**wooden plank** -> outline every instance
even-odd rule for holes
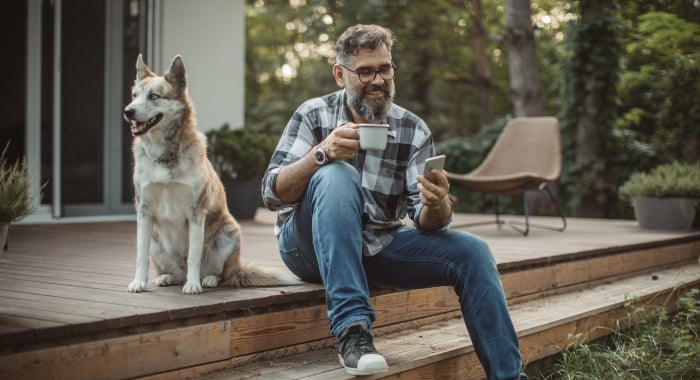
[[[550,290],[603,279],[645,271],[674,264],[692,261],[700,254],[700,242],[689,242],[664,247],[652,248],[618,254],[562,263],[502,274],[502,281],[507,298],[515,298],[534,294],[545,293]]]
[[[0,289],[14,296],[0,297],[1,304],[21,309],[26,317],[0,314],[0,327],[6,317],[6,329],[0,329],[0,349],[8,350],[18,343],[25,344],[23,349],[49,344],[55,339],[74,338],[78,340],[88,339],[94,331],[97,336],[130,334],[134,331],[150,331],[160,324],[168,327],[218,318],[257,314],[294,307],[300,303],[313,307],[322,305],[323,287],[313,284],[285,288],[251,289],[207,289],[202,295],[186,296],[181,294],[180,287],[154,288],[143,294],[130,294],[123,291],[133,275],[135,255],[135,222],[13,226],[10,239],[10,250],[4,253],[0,262]],[[499,231],[493,225],[473,229],[490,243],[500,269],[506,269],[506,274],[521,274],[520,278],[504,276],[505,290],[553,292],[554,288],[568,290],[575,286],[583,286],[593,271],[602,268],[612,273],[653,265],[653,255],[676,255],[679,246],[686,244],[696,257],[699,253],[700,231],[672,233],[641,230],[631,221],[587,220],[571,219],[569,228],[563,233],[548,231],[532,231],[531,236],[523,237],[505,228]],[[438,289],[436,298],[403,299],[401,293],[376,305],[379,314],[378,329],[402,324],[404,319],[449,309],[456,310],[456,298],[449,288]],[[243,257],[282,267],[272,229],[273,216],[266,224],[242,223],[244,234]],[[68,314],[67,305],[76,305],[75,315],[95,319],[95,323],[69,323],[65,335],[56,335],[58,324],[40,326],[42,314]],[[628,251],[639,251],[636,259],[602,260],[605,256]],[[517,273],[539,265],[554,266],[554,271]],[[33,296],[54,300],[42,307],[31,303],[39,300]],[[597,259],[582,266],[575,266],[574,260]],[[280,352],[292,352],[297,345],[279,347]],[[21,300],[24,295],[30,303],[12,304],[13,300]],[[456,215],[457,218],[476,218],[476,215]],[[270,350],[247,355],[261,357]],[[326,326],[318,330],[329,336]],[[665,244],[675,245],[667,249],[658,248]],[[152,312],[138,308],[158,310]]]
[[[229,361],[225,360],[222,361],[178,369],[177,370],[139,377],[139,380],[172,380],[195,379],[203,379],[231,368]],[[242,377],[237,376],[232,379],[241,379]]]
[[[33,330],[27,327],[18,326],[7,324],[12,322],[7,321],[3,321],[4,317],[0,316],[0,335],[2,339],[4,345],[11,346],[24,342],[33,341]],[[0,349],[0,354],[2,351]]]
[[[700,284],[700,264],[689,264],[678,268],[672,268],[657,272],[657,280],[645,274],[572,294],[560,295],[516,305],[511,308],[511,314],[520,338],[524,360],[528,362],[548,356],[561,350],[580,332],[584,341],[598,338],[611,332],[618,320],[630,321],[624,306],[629,299],[646,304],[663,304],[671,299],[668,295],[682,290],[677,286],[682,283],[686,288]],[[461,318],[422,328],[390,334],[374,340],[378,350],[384,353],[391,366],[388,374],[367,378],[414,379],[423,379],[427,376],[435,375],[435,371],[445,365],[448,376],[467,378],[482,376],[478,363],[472,353],[472,348]],[[329,349],[290,356],[280,361],[271,360],[235,368],[236,373],[259,379],[351,379],[336,360],[334,347]],[[231,373],[223,373],[209,380],[223,380]],[[467,359],[467,364],[457,364]]]
[[[0,356],[0,379],[60,379],[73,380],[77,378],[94,379],[119,379],[135,377],[225,360],[230,357],[228,337],[230,336],[230,321],[208,324],[107,340],[62,346],[58,347]]]
[[[82,273],[78,275],[61,270],[49,270],[37,271],[36,269],[28,270],[17,270],[6,272],[0,271],[0,277],[10,280],[25,280],[29,281],[73,286],[86,287],[111,291],[125,291],[128,281],[122,276],[106,276],[101,274],[87,273]]]
[[[235,319],[233,323],[231,342],[231,351],[236,357],[253,353],[330,337],[329,324],[325,306],[313,306],[285,311]],[[454,311],[459,307],[456,297],[451,288],[441,287],[393,293],[370,298],[370,304],[376,309],[378,317],[374,327],[380,327],[396,323]]]
[[[113,327],[121,327],[133,325],[135,323],[123,320],[129,318],[138,318],[138,314],[153,313],[161,311],[160,309],[132,306],[108,304],[101,302],[96,302],[53,297],[42,295],[23,293],[10,292],[0,290],[0,307],[6,306],[19,307],[29,310],[33,315],[44,315],[48,312],[56,312],[86,316],[92,318],[109,320]]]

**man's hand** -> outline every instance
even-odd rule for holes
[[[330,161],[335,161],[353,158],[359,149],[360,148],[358,136],[358,126],[353,123],[348,123],[334,129],[320,144],[326,155]]]
[[[449,187],[449,183],[444,170],[431,169],[431,173],[435,179],[434,183],[421,175],[417,176],[420,199],[421,203],[425,206],[422,210],[419,216],[419,223],[424,230],[431,231],[438,230],[446,225],[449,221],[452,214],[452,205],[448,198]]]
[[[441,206],[446,200],[449,189],[449,183],[444,170],[431,169],[431,174],[435,177],[435,182],[432,182],[426,178],[420,175],[417,178],[419,183],[418,188],[420,192],[420,200],[427,208],[436,208]]]
[[[275,189],[280,199],[286,202],[295,202],[299,201],[305,192],[309,181],[314,173],[319,167],[314,158],[315,147],[309,151],[306,156],[289,165],[282,168],[278,175]],[[343,160],[353,158],[356,153],[359,149],[358,130],[359,127],[353,123],[348,123],[334,129],[319,145],[324,151],[329,161]]]

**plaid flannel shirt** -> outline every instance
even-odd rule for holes
[[[355,157],[346,161],[355,167],[360,174],[364,198],[363,229],[364,255],[375,255],[390,243],[408,215],[420,231],[418,217],[423,206],[420,202],[416,176],[422,173],[426,159],[435,155],[432,136],[424,121],[409,111],[394,104],[391,108],[387,123],[390,125],[387,146],[384,151],[373,151],[359,150]],[[262,198],[267,209],[279,212],[274,234],[279,235],[280,228],[293,212],[297,203],[284,203],[274,191],[279,170],[303,157],[331,133],[333,129],[350,121],[350,113],[345,104],[345,90],[340,91],[306,101],[297,109],[288,123],[262,180]],[[452,218],[441,230],[446,230],[452,222]]]

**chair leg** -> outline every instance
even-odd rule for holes
[[[561,232],[565,230],[567,226],[567,222],[560,205],[559,201],[554,199],[554,197],[551,192],[549,188],[550,187],[545,186],[545,190],[550,200],[551,201],[562,220],[562,227],[556,230]]]
[[[452,229],[457,229],[466,227],[470,227],[486,225],[496,224],[500,230],[501,225],[508,223],[506,221],[501,219],[499,203],[499,197],[497,193],[493,193],[494,203],[495,221],[487,221],[479,222],[467,223],[456,225],[451,226]]]
[[[501,225],[505,223],[500,217],[500,207],[499,198],[498,194],[494,193],[493,195],[494,201],[495,221],[495,222],[500,230]]]
[[[524,218],[525,222],[515,221],[505,221],[504,223],[508,224],[515,230],[519,232],[524,236],[528,236],[529,232],[530,225],[529,220],[529,211],[527,199],[527,191],[523,190],[523,200]],[[524,230],[515,226],[516,225],[524,225],[525,229]]]
[[[525,236],[528,235],[530,226],[537,228],[545,229],[562,232],[567,228],[567,222],[559,204],[552,194],[545,182],[539,188],[540,192],[543,188],[545,190],[550,201],[554,206],[562,221],[562,225],[561,227],[539,224],[529,223],[529,214],[527,198],[527,191],[523,191],[524,217],[526,222],[514,221],[507,221],[506,223],[511,225],[511,227],[520,232]],[[512,225],[513,224],[525,225],[525,231]]]
[[[543,188],[546,192],[550,202],[553,204],[562,221],[562,227],[531,223],[529,221],[529,212],[527,198],[527,191],[523,191],[524,222],[515,220],[507,220],[501,219],[498,194],[494,194],[495,221],[469,223],[452,226],[453,229],[492,224],[496,224],[500,230],[501,225],[506,224],[510,225],[515,230],[519,232],[524,236],[528,236],[531,227],[545,229],[562,232],[567,228],[567,222],[558,201],[555,199],[550,190],[544,182],[539,188],[540,192]],[[516,227],[516,225],[525,225],[524,229]]]

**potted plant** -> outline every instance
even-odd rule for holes
[[[621,186],[619,192],[621,199],[632,201],[636,217],[641,227],[647,228],[677,230],[687,230],[691,228],[697,212],[697,206],[700,201],[700,163],[680,163],[677,162],[658,166],[646,173],[635,173]]]
[[[268,165],[277,143],[277,137],[265,131],[248,127],[232,129],[227,123],[221,127],[207,132],[207,136],[210,158],[225,187],[229,211],[238,219],[253,219],[257,209],[261,204],[260,187],[263,174]]]
[[[11,223],[18,221],[34,212],[34,208],[32,205],[33,198],[29,195],[30,179],[27,170],[27,166],[26,159],[18,160],[14,164],[10,165],[7,160],[6,154],[9,147],[9,141],[0,155],[0,252],[7,250],[7,237]]]

